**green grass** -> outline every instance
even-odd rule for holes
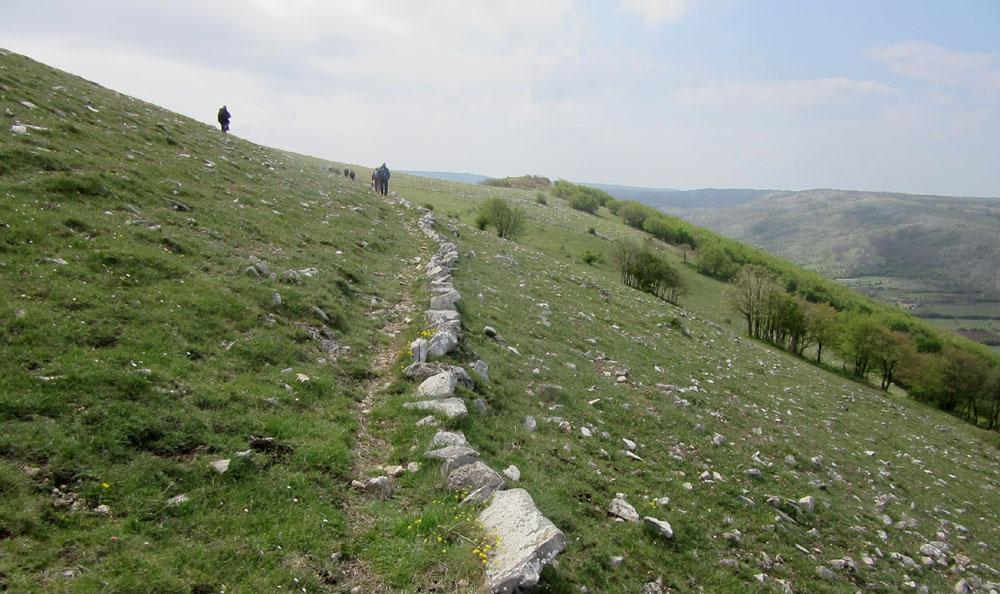
[[[338,173],[345,165],[267,149],[10,54],[0,57],[0,107],[32,127],[26,136],[0,130],[0,347],[0,587],[12,592],[91,591],[345,591],[341,569],[359,562],[392,591],[476,591],[482,575],[475,549],[485,544],[466,509],[444,492],[434,464],[399,479],[393,499],[379,502],[349,489],[356,401],[371,372],[371,353],[418,335],[423,319],[414,319],[397,342],[379,332],[406,293],[422,304],[427,289],[405,282],[407,269],[431,254],[431,243],[411,231],[417,213],[389,207]],[[907,574],[933,591],[948,591],[958,578],[942,568],[909,571],[874,550],[912,555],[948,521],[964,525],[967,535],[948,527],[952,549],[973,559],[968,574],[996,580],[985,566],[998,567],[999,438],[895,394],[886,396],[743,336],[721,300],[721,284],[680,264],[681,253],[659,245],[676,263],[690,291],[678,308],[620,285],[613,264],[614,239],[642,237],[603,209],[592,215],[572,210],[558,197],[537,205],[532,191],[464,185],[397,175],[391,187],[416,204],[428,204],[463,253],[455,276],[468,337],[455,363],[484,358],[492,379],[477,389],[490,411],[457,424],[494,469],[516,464],[537,504],[568,536],[568,550],[543,574],[541,592],[634,592],[657,576],[674,591],[781,591],[775,581],[757,582],[757,573],[789,581],[797,592],[899,591]],[[415,386],[398,378],[402,355],[384,381],[392,384],[370,414],[371,428],[387,441],[385,464],[418,461],[434,429],[412,426],[421,414],[401,408]],[[480,202],[495,194],[514,201],[528,213],[527,232],[514,244],[473,228]],[[604,510],[617,491],[645,513],[671,521],[677,538],[666,544],[633,525],[613,522]],[[817,510],[792,524],[776,520],[765,496],[817,497]],[[322,352],[305,327],[319,327],[313,306],[328,312],[337,353]],[[814,569],[847,554],[861,571],[825,582]],[[900,498],[884,510],[895,521],[914,519],[915,527],[883,529],[873,498],[888,492]],[[275,437],[284,447],[237,459],[251,435]],[[57,487],[84,502],[77,512],[58,506],[50,492]],[[519,357],[481,335],[489,324],[522,353]],[[285,270],[318,269],[317,275],[297,283],[282,281]],[[254,258],[266,261],[275,279],[246,272]],[[637,441],[641,463],[623,456],[622,437]],[[224,476],[207,467],[217,457],[234,459]],[[571,434],[542,419],[558,415],[573,425]],[[676,384],[687,406],[654,386]],[[539,420],[537,433],[521,428],[525,414]],[[736,546],[721,535],[736,528],[744,535]],[[721,473],[721,483],[699,480],[704,471]],[[648,503],[661,495],[672,499],[664,510]],[[744,476],[752,464],[764,471],[762,480]],[[184,493],[190,502],[169,507],[169,498]],[[625,385],[614,378],[622,366],[630,370]],[[725,446],[710,443],[715,431],[727,437]],[[761,552],[780,562],[761,568]],[[877,558],[874,568],[860,564],[864,554]],[[828,491],[809,486],[810,479],[829,483]],[[750,462],[758,451],[773,467]],[[622,567],[611,566],[611,555],[625,555]],[[559,384],[563,390],[538,390],[541,383]],[[580,436],[582,425],[594,428],[594,438]]]
[[[545,513],[566,531],[571,543],[556,568],[547,571],[543,591],[637,591],[644,582],[659,576],[677,591],[775,591],[775,583],[758,584],[753,576],[759,572],[790,581],[796,591],[895,591],[902,588],[904,569],[898,563],[877,557],[874,547],[917,557],[920,545],[934,538],[942,520],[963,523],[974,537],[951,541],[956,550],[994,566],[998,559],[995,548],[981,550],[975,542],[997,542],[997,436],[973,428],[899,395],[887,396],[739,335],[740,327],[721,302],[721,284],[679,265],[690,292],[678,309],[620,285],[611,263],[612,238],[634,235],[603,211],[597,216],[534,205],[530,192],[506,192],[530,213],[529,233],[513,244],[473,229],[475,205],[486,195],[467,186],[407,179],[402,190],[465,222],[458,240],[465,255],[456,274],[470,338],[467,348],[490,362],[492,379],[486,393],[492,415],[471,421],[465,432],[496,467],[518,464],[526,486]],[[616,492],[624,492],[636,507],[672,522],[678,538],[670,545],[654,539],[635,526],[612,522],[604,510]],[[817,498],[817,512],[802,516],[796,526],[776,521],[765,495],[797,499],[808,494]],[[875,567],[829,582],[817,577],[814,567],[843,556],[876,558]],[[894,521],[913,517],[918,523],[914,530],[888,529],[889,543],[878,540],[881,521],[873,497],[894,492],[901,500],[885,509]],[[912,577],[935,591],[948,590],[957,578],[941,570],[923,570]],[[696,379],[700,390],[677,395],[691,403],[681,407],[655,387],[656,382],[689,388]],[[759,481],[744,476],[755,451],[774,464]],[[480,334],[490,324],[523,355],[516,357]],[[622,456],[622,436],[640,443],[641,463]],[[536,395],[535,386],[552,382],[564,388],[555,398]],[[540,419],[558,415],[573,424],[569,435]],[[586,250],[602,254],[606,263],[588,266],[579,259]],[[540,430],[532,435],[520,427],[527,413],[539,419]],[[632,371],[627,386],[617,385],[613,370],[624,365]],[[608,432],[611,439],[580,437],[581,425]],[[760,568],[760,551],[785,560],[771,569]],[[725,481],[708,485],[697,478],[703,471],[721,472]],[[664,495],[673,499],[667,510],[652,510],[647,501]],[[743,533],[742,543],[733,547],[721,534],[736,528]],[[728,446],[713,446],[710,440],[715,431],[727,436]],[[612,569],[608,560],[613,554],[627,557],[624,566]],[[739,569],[722,568],[720,559],[739,559]],[[830,483],[828,492],[809,486],[810,479]],[[672,323],[676,318],[693,336],[689,338]],[[814,468],[808,459],[822,455],[822,466]],[[738,498],[743,493],[757,504],[749,507]],[[794,466],[782,462],[788,454],[796,457]],[[586,233],[594,225],[599,237]]]
[[[329,555],[350,547],[344,511],[354,427],[352,404],[377,331],[406,288],[395,282],[416,239],[407,231],[413,219],[370,196],[360,182],[347,182],[334,164],[260,147],[11,54],[0,58],[1,105],[33,128],[24,136],[2,131],[0,185],[0,346],[0,587],[13,591],[218,591],[224,584],[242,591],[329,588],[323,577],[337,570]],[[288,451],[258,453],[219,476],[207,464],[247,449],[250,435],[275,437]],[[320,327],[312,307],[327,311],[337,354],[324,353],[303,326]],[[79,511],[58,508],[49,492],[56,486],[81,500]],[[282,282],[285,270],[317,267],[317,275],[298,283]],[[275,280],[246,272],[254,257],[266,261]],[[170,508],[166,500],[183,492],[190,503]],[[111,508],[108,517],[92,511],[103,503]]]

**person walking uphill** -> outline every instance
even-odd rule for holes
[[[218,110],[218,121],[221,127],[221,131],[225,133],[229,131],[229,126],[231,115],[228,111],[227,107],[224,105]]]
[[[376,182],[376,192],[387,196],[388,188],[388,184],[390,177],[390,172],[385,163],[384,163],[374,171],[374,175]]]

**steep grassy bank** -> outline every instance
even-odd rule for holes
[[[378,331],[407,287],[397,279],[423,238],[409,234],[410,219],[337,173],[343,166],[261,147],[12,54],[0,55],[0,223],[0,481],[0,588],[15,591],[185,591],[322,589],[337,579],[331,556],[345,546],[345,503],[354,420],[350,411],[372,347],[389,339]],[[208,468],[217,459],[232,459],[225,475]]]

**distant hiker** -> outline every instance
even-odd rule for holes
[[[222,132],[227,133],[229,130],[229,126],[231,115],[228,111],[227,107],[224,105],[218,110],[218,121],[221,127]]]
[[[388,188],[388,184],[390,177],[390,172],[385,163],[384,163],[376,169],[373,176],[376,181],[376,192],[387,196]]]
[[[349,175],[349,170],[348,168],[344,168],[343,173],[345,177],[348,177]]]
[[[349,172],[349,176],[352,181],[356,180],[355,179],[355,175],[356,175],[354,170],[350,170]]]
[[[378,173],[376,169],[372,171],[371,180],[371,190],[376,191],[378,191],[378,182],[377,177]]]

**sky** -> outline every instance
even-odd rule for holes
[[[233,115],[232,132],[255,142],[340,161],[393,168],[469,172],[498,176],[532,173],[573,180],[671,188],[746,187],[773,189],[843,188],[917,193],[1000,197],[1000,0],[422,0],[87,0],[1,0],[0,46],[213,125],[217,109],[225,103]]]

